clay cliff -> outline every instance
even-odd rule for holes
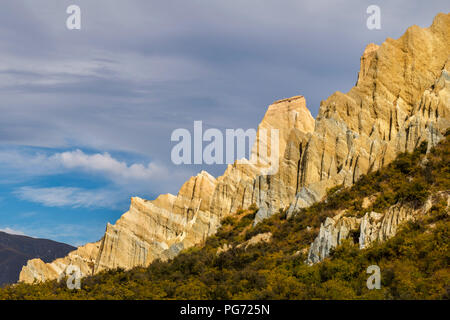
[[[273,195],[273,200],[279,207],[289,205],[296,192],[296,179],[290,178],[297,175],[298,163],[292,163],[292,149],[297,147],[298,141],[305,143],[308,135],[314,128],[314,120],[306,106],[303,95],[275,102],[269,107],[258,129],[255,144],[252,149],[252,155],[256,156],[256,161],[242,160],[228,166],[224,174],[217,179],[204,171],[184,183],[177,195],[165,194],[151,201],[136,197],[132,198],[130,208],[114,225],[108,223],[104,237],[99,242],[87,245],[90,249],[89,255],[84,255],[84,246],[66,257],[47,264],[38,259],[30,260],[22,270],[20,280],[25,282],[42,281],[58,278],[70,263],[79,266],[83,275],[94,274],[102,270],[120,267],[126,269],[138,266],[145,266],[158,258],[164,260],[172,258],[182,250],[201,243],[210,235],[215,233],[222,219],[238,210],[260,202],[263,193],[270,189],[266,186],[268,180],[260,181],[261,174],[270,169],[271,153],[284,154],[284,158],[276,157],[279,169],[275,176],[278,181],[278,195]],[[278,148],[272,148],[271,129],[277,130],[278,137],[277,141]],[[267,155],[260,155],[261,148],[267,150]]]
[[[301,184],[305,189],[299,193],[289,212],[323,196],[326,189],[337,184],[351,185],[363,174],[377,169],[391,162],[399,152],[411,151],[423,141],[429,141],[429,149],[442,138],[442,134],[450,124],[449,80],[450,64],[449,58],[450,48],[450,16],[446,14],[438,14],[429,28],[423,29],[416,26],[410,27],[402,37],[396,40],[388,39],[379,47],[370,44],[361,58],[361,69],[356,86],[347,93],[336,92],[322,103],[316,121],[316,126],[302,160],[301,177]]]
[[[127,269],[147,265],[157,258],[170,259],[183,249],[203,242],[206,237],[215,233],[223,218],[253,204],[259,208],[255,218],[256,224],[279,210],[288,208],[288,215],[323,198],[328,188],[338,185],[351,185],[362,175],[387,165],[401,152],[410,151],[426,140],[429,148],[437,144],[450,124],[450,14],[438,14],[429,28],[410,27],[403,36],[396,40],[388,38],[381,46],[369,44],[361,57],[361,65],[356,85],[347,93],[337,92],[321,103],[317,119],[313,119],[302,96],[277,101],[269,107],[258,129],[257,137],[252,153],[259,161],[240,161],[228,166],[224,174],[216,179],[204,171],[184,184],[177,195],[163,195],[152,201],[132,197],[130,208],[114,225],[108,224],[104,236],[98,243],[86,245],[71,253],[68,257],[46,264],[39,260],[30,260],[22,270],[20,280],[30,282],[57,278],[69,263],[79,265],[84,275],[95,273],[105,269],[120,267]],[[314,262],[324,257],[332,246],[341,240],[327,235],[333,233],[331,228],[344,228],[350,230],[364,226],[363,245],[381,233],[372,226],[389,213],[373,213],[359,221],[347,221],[338,217],[325,221],[321,233],[328,241],[318,240],[317,249],[310,260]],[[279,137],[276,160],[278,169],[276,173],[268,174],[266,157],[260,155],[261,148],[273,144],[274,140],[262,133],[271,129],[278,129]]]

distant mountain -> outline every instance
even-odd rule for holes
[[[4,232],[0,232],[0,286],[10,283],[14,283],[18,281],[20,272],[22,268],[30,259],[39,258],[46,262],[49,262],[66,255],[71,251],[75,250],[76,248],[67,244],[57,242],[45,239],[38,239],[25,236],[9,234]]]

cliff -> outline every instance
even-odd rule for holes
[[[254,225],[282,209],[288,208],[288,215],[323,199],[328,188],[338,185],[351,186],[362,175],[376,170],[390,163],[400,153],[414,150],[422,141],[427,141],[429,149],[437,144],[450,124],[450,36],[450,14],[438,14],[429,28],[410,27],[398,40],[388,39],[380,46],[370,44],[361,57],[361,67],[356,85],[347,93],[336,92],[321,104],[317,120],[313,119],[302,96],[281,100],[271,105],[258,128],[257,138],[252,154],[259,158],[261,147],[271,145],[273,140],[263,135],[262,129],[278,129],[279,136],[277,164],[279,170],[274,174],[267,174],[266,158],[254,163],[242,161],[229,166],[222,177],[215,178],[204,172],[186,182],[177,195],[163,195],[152,201],[132,197],[130,208],[114,225],[108,224],[104,237],[85,255],[82,250],[67,257],[62,266],[66,266],[68,262],[79,265],[85,275],[116,267],[129,269],[135,266],[145,266],[157,258],[170,259],[183,249],[200,243],[216,232],[223,218],[255,203],[259,209],[254,220]],[[32,260],[23,268],[20,281],[56,279],[63,268],[55,268],[58,263],[45,264],[38,260]],[[352,230],[359,221],[325,221],[323,234],[336,223]],[[331,242],[322,251],[322,257],[335,242]]]
[[[350,217],[345,217],[346,211],[340,213],[332,218],[327,218],[320,228],[319,234],[309,248],[308,254],[307,263],[312,264],[322,261],[330,255],[331,250],[343,243],[343,241],[351,238],[353,232],[359,235],[357,239],[360,249],[366,248],[375,242],[383,242],[395,236],[401,225],[408,221],[414,221],[424,216],[429,213],[432,206],[442,202],[446,203],[446,211],[449,212],[450,202],[450,191],[442,191],[437,194],[429,197],[423,206],[416,208],[409,203],[405,204],[398,203],[390,207],[382,213],[378,213],[373,211],[366,213],[362,218]]]

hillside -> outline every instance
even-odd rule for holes
[[[169,262],[155,261],[147,268],[137,268],[127,271],[122,269],[108,270],[83,279],[81,290],[69,291],[64,282],[50,281],[36,285],[20,284],[0,290],[0,299],[357,299],[450,299],[450,252],[449,248],[450,230],[449,208],[450,202],[450,129],[444,139],[427,153],[427,144],[423,143],[411,153],[402,153],[388,166],[363,176],[351,187],[339,186],[328,190],[326,199],[307,208],[300,209],[290,214],[284,209],[252,228],[253,221],[258,208],[252,207],[224,220],[221,227],[215,235],[208,238],[204,246],[187,249]],[[347,233],[320,263],[308,263],[313,241],[319,237],[325,221],[340,215],[340,219],[361,219],[369,213],[388,214],[395,207],[412,214],[397,224],[397,233],[387,235],[388,239],[377,239],[361,247],[362,232],[367,226],[360,222],[359,227]],[[366,270],[369,265],[378,265],[381,270],[381,290],[368,290],[366,286],[367,275]]]
[[[46,262],[49,262],[66,255],[77,248],[66,244],[44,239],[38,239],[25,236],[9,234],[8,233],[0,232],[0,286],[7,284],[14,283],[19,280],[19,274],[22,268],[30,259],[39,258]]]
[[[252,150],[258,161],[254,164],[247,161],[236,162],[228,167],[222,176],[216,178],[203,171],[185,183],[176,195],[164,194],[153,200],[132,197],[129,210],[113,224],[107,223],[105,234],[98,242],[86,245],[64,258],[47,264],[38,259],[30,260],[20,273],[20,280],[27,283],[57,279],[69,264],[77,265],[86,276],[117,268],[129,269],[148,266],[154,261],[171,259],[185,249],[204,244],[205,239],[213,236],[226,221],[236,219],[242,211],[257,206],[252,223],[256,225],[271,217],[281,210],[290,215],[323,200],[328,190],[337,186],[350,187],[366,174],[380,169],[391,163],[399,154],[413,151],[425,141],[429,150],[439,142],[450,125],[450,14],[439,13],[428,28],[412,26],[398,39],[388,38],[382,45],[369,44],[363,52],[356,85],[346,93],[336,92],[321,103],[317,118],[313,119],[306,105],[306,99],[301,95],[277,101],[270,106],[258,127],[257,138]],[[408,219],[416,213],[415,209],[392,205],[386,212],[367,212],[365,216],[349,218],[342,214],[324,221],[319,234],[308,253],[308,262],[313,263],[324,260],[333,248],[359,227],[363,226],[360,245],[365,246],[378,239],[385,240],[396,233],[398,222]],[[279,143],[274,142],[262,132],[273,130],[279,130]],[[262,146],[270,148],[271,160],[257,152]],[[267,163],[278,168],[278,172],[268,172]],[[393,199],[385,198],[386,203]]]

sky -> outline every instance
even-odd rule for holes
[[[204,169],[217,177],[224,171],[225,165],[174,165],[170,156],[174,143],[170,138],[174,129],[183,128],[192,131],[194,121],[201,120],[205,128],[232,129],[257,127],[269,105],[276,100],[302,94],[312,114],[316,117],[321,101],[336,91],[346,92],[356,83],[360,57],[366,45],[372,42],[380,44],[388,37],[397,38],[412,24],[428,28],[437,12],[449,12],[449,0],[435,1],[403,0],[394,1],[250,0],[171,0],[167,1],[141,0],[2,0],[0,11],[0,231],[56,240],[77,246],[101,239],[107,222],[113,223],[128,209],[130,197],[135,196],[151,199],[162,193],[176,193],[186,179]],[[74,4],[81,8],[81,30],[70,30],[66,27],[67,7]],[[366,25],[368,5],[380,6],[381,30],[369,30]]]

